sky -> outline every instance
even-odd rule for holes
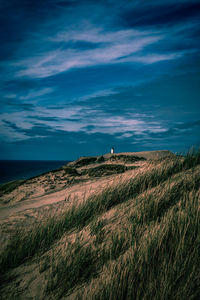
[[[193,146],[200,147],[200,64],[200,1],[190,0],[148,0],[138,1],[104,0],[100,1],[86,0],[1,0],[0,6],[0,159],[55,160],[72,160],[81,156],[100,155],[110,152],[110,148],[114,146],[116,152],[163,150],[168,150],[179,153]]]

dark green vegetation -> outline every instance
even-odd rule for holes
[[[92,177],[99,177],[109,175],[121,173],[125,172],[127,169],[127,167],[123,165],[119,164],[104,164],[96,167],[85,170],[86,174],[87,174]]]
[[[65,212],[61,215],[50,219],[26,232],[21,232],[14,237],[2,252],[0,257],[1,271],[1,276],[6,278],[7,271],[51,249],[56,253],[50,263],[45,291],[47,298],[53,295],[51,299],[59,299],[64,295],[68,295],[74,292],[74,299],[182,299],[198,299],[200,295],[200,258],[199,254],[200,246],[200,213],[199,209],[200,193],[200,152],[190,153],[185,157],[169,158],[150,163],[150,168],[144,173],[139,174],[134,178],[116,187],[110,187],[100,194],[91,197],[81,204]],[[75,242],[66,242],[62,251],[56,251],[60,238],[74,233],[76,237]]]
[[[87,165],[95,163],[97,159],[96,157],[84,157],[82,158],[81,158],[74,163],[74,166],[78,168],[78,167],[82,167]]]
[[[132,163],[136,161],[143,160],[145,159],[141,158],[135,157],[130,156],[130,160],[127,155],[119,155],[117,159],[117,156],[112,156],[108,159],[106,159],[102,156],[98,157],[95,157],[81,158],[69,166],[67,165],[62,168],[65,172],[65,174],[72,176],[82,176],[87,175],[90,177],[101,177],[116,174],[123,173],[128,170],[136,168],[136,166],[126,166],[123,164],[115,164],[117,163],[112,164],[104,163],[106,160],[113,161],[119,161],[127,163]],[[88,167],[89,165],[94,163],[98,165],[94,167]],[[80,168],[80,166],[82,169],[77,171],[76,167],[77,168]],[[82,167],[87,166],[84,170]]]
[[[25,182],[25,180],[15,180],[17,181],[13,181],[3,184],[0,185],[0,196],[1,196],[6,193],[9,193],[19,186]]]
[[[63,168],[65,172],[65,174],[73,176],[79,176],[80,175],[75,168],[69,167],[63,167]]]
[[[77,161],[67,164],[69,165],[78,168],[90,165],[90,164],[99,163],[97,164],[103,163],[106,161],[110,161],[128,163],[133,163],[139,161],[143,161],[147,160],[143,157],[139,157],[134,155],[128,155],[122,154],[120,155],[108,155],[104,157],[105,156],[93,157],[82,157],[77,160]]]
[[[91,177],[100,177],[117,174],[122,173],[123,173],[128,170],[138,168],[135,166],[127,166],[120,164],[102,164],[95,167],[92,167],[78,171],[74,168],[70,167],[64,167],[65,174],[67,174],[71,176],[77,176],[88,175]],[[101,162],[103,162],[102,159]]]
[[[120,154],[122,155],[112,155],[110,158],[111,161],[122,161],[126,163],[131,163],[139,161],[143,161],[147,160],[143,157],[140,157],[132,155],[126,155]]]
[[[98,157],[96,162],[99,163],[101,163],[105,161],[105,160],[104,156],[99,156],[101,157]]]

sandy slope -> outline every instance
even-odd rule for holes
[[[122,155],[132,155],[146,158],[147,160],[143,161],[143,160],[130,163],[119,162],[121,164],[138,167],[136,169],[127,171],[125,173],[100,177],[90,177],[87,175],[75,177],[65,173],[64,169],[61,169],[55,172],[50,172],[29,180],[9,193],[6,194],[1,197],[0,214],[0,225],[1,235],[0,242],[6,243],[9,238],[9,235],[14,233],[17,229],[37,223],[53,214],[62,212],[64,210],[70,209],[72,205],[80,203],[86,199],[92,194],[101,192],[102,190],[110,185],[114,186],[124,181],[125,182],[130,178],[136,176],[137,174],[147,170],[149,163],[148,159],[159,158],[172,155],[169,151],[153,151],[153,152],[125,153]],[[77,172],[81,172],[83,168],[90,168],[100,165],[96,163],[77,168]],[[106,161],[102,164],[106,164],[110,163],[111,154],[104,155]],[[112,161],[112,164],[117,163]],[[121,153],[114,155],[121,155]]]
[[[68,206],[70,206],[70,203],[74,203],[77,201],[81,202],[84,199],[88,198],[89,195],[100,192],[103,188],[105,188],[110,185],[117,184],[119,181],[128,179],[126,177],[132,177],[139,173],[147,165],[143,163],[142,169],[137,169],[133,171],[128,171],[124,174],[116,175],[112,176],[108,176],[105,178],[99,178],[91,180],[89,179],[85,182],[81,182],[68,187],[66,187],[61,190],[53,192],[46,194],[39,194],[39,190],[33,195],[27,196],[26,201],[20,201],[13,204],[9,204],[4,206],[0,208],[0,219],[8,218],[14,214],[30,209],[41,208],[39,207],[57,203],[63,201],[68,203]],[[32,190],[32,184],[29,189]],[[38,193],[38,196],[34,195]]]
[[[12,194],[11,201],[0,208],[0,218],[2,234],[1,237],[4,246],[8,237],[8,233],[15,234],[17,228],[28,227],[41,221],[50,216],[61,213],[71,208],[74,203],[78,205],[87,199],[90,195],[99,193],[104,189],[110,186],[114,187],[133,178],[139,174],[145,173],[153,168],[161,168],[164,161],[152,162],[152,154],[147,153],[149,159],[138,161],[128,165],[136,166],[138,167],[120,174],[98,177],[83,176],[82,180],[65,184],[64,174],[62,170],[54,173],[48,173],[29,181],[17,189],[10,193]],[[91,228],[87,226],[80,230],[70,231],[64,234],[61,239],[57,241],[52,245],[52,249],[48,249],[47,252],[40,257],[37,256],[14,269],[9,271],[8,276],[8,280],[3,287],[2,292],[5,299],[15,299],[15,295],[20,295],[21,299],[56,299],[45,293],[44,288],[47,284],[47,279],[50,278],[51,270],[50,266],[45,269],[45,264],[51,266],[51,260],[54,261],[54,257],[58,258],[62,251],[69,251],[69,259],[71,256],[70,243],[73,243],[80,238],[82,246],[92,244],[95,250],[97,246],[93,241],[94,237],[91,233]],[[106,243],[112,242],[112,233],[120,232],[121,234],[129,232],[129,226],[128,219],[137,208],[134,201],[130,198],[128,201],[113,207],[101,215],[100,220],[104,222],[104,231]],[[184,182],[183,186],[189,187],[192,181],[199,176],[200,167],[199,165],[194,168],[175,174],[169,179],[158,185],[139,195],[138,205],[144,196],[152,195],[154,201],[167,200],[169,195],[169,190],[172,194],[178,190],[172,188],[178,186]],[[86,295],[99,281],[99,277],[94,277],[90,283],[86,282],[83,288],[83,284],[77,285],[73,291],[58,299],[78,299],[77,296],[81,288],[85,290]],[[111,260],[108,265],[101,270],[101,276],[109,279],[109,271],[117,261]],[[25,198],[20,201],[13,201],[12,199],[17,191],[27,193]],[[47,187],[47,193],[42,187],[45,181],[49,180],[50,177],[49,185],[54,184],[54,188]],[[83,167],[77,168],[80,171],[85,168],[93,168],[99,164],[91,164]],[[170,213],[172,208],[165,210]],[[167,167],[171,161],[167,160]],[[108,160],[102,164],[109,164]],[[162,158],[163,152],[158,158]],[[86,297],[82,299],[93,299]],[[126,251],[123,256],[126,258]],[[131,254],[127,250],[127,255]],[[143,209],[142,203],[140,209]],[[98,246],[101,247],[101,242]]]

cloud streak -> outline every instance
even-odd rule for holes
[[[67,71],[73,68],[80,68],[106,64],[113,64],[120,63],[120,58],[123,58],[122,62],[130,62],[134,61],[132,57],[128,56],[141,52],[145,47],[156,43],[162,39],[162,35],[152,33],[148,33],[131,30],[123,30],[112,32],[104,32],[102,28],[95,28],[88,31],[87,30],[75,31],[68,33],[58,33],[56,37],[50,40],[55,43],[74,41],[74,42],[81,41],[93,43],[98,43],[96,48],[85,50],[75,49],[69,46],[67,49],[59,49],[49,52],[41,53],[36,57],[26,59],[12,64],[20,69],[16,73],[16,77],[26,76],[38,78],[41,78],[55,75],[62,72]],[[146,60],[146,63],[152,63],[156,62],[156,54],[153,59]],[[143,59],[135,57],[135,61],[140,61]],[[168,56],[163,56],[162,60],[168,59]],[[171,56],[170,59],[176,58]]]
[[[28,113],[24,116],[23,112],[4,113],[0,115],[2,121],[1,125],[5,132],[10,127],[7,133],[7,138],[14,141],[16,137],[19,139],[29,138],[28,131],[31,131],[37,125],[44,125],[48,127],[50,131],[54,132],[57,130],[61,130],[65,132],[83,132],[90,135],[100,133],[110,135],[120,135],[125,137],[127,132],[130,134],[142,134],[147,131],[154,133],[166,131],[166,129],[158,123],[146,120],[146,116],[143,114],[129,112],[123,115],[118,115],[107,112],[98,106],[94,105],[93,108],[86,103],[85,104],[80,102],[80,104],[71,106],[69,105],[64,108],[51,109],[39,107],[35,107],[35,110]],[[13,135],[13,130],[17,132]],[[40,136],[39,131],[36,136]],[[89,100],[92,101],[93,97]],[[12,123],[12,126],[8,125]]]
[[[20,96],[19,99],[22,100],[26,100],[33,99],[49,94],[53,92],[55,90],[52,88],[43,88],[45,89],[35,90],[31,90],[28,94],[24,96]]]

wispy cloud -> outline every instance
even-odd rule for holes
[[[171,60],[179,58],[184,54],[180,52],[176,52],[178,53],[160,54],[149,54],[141,56],[140,55],[136,56],[131,56],[127,58],[120,60],[123,62],[137,62],[147,64],[151,64],[163,61]]]
[[[47,39],[54,42],[72,42],[81,41],[99,44],[100,43],[112,43],[118,41],[126,41],[126,40],[148,35],[148,31],[142,31],[130,29],[131,30],[122,30],[110,32],[104,31],[103,28],[99,27],[92,26],[89,22],[85,22],[75,30],[68,31],[64,31],[57,33],[55,37],[51,37]]]
[[[0,116],[3,121],[2,126],[5,131],[11,123],[14,124],[11,129],[18,132],[18,127],[21,134],[25,131],[27,135],[26,139],[29,138],[28,131],[31,131],[34,126],[39,124],[48,126],[49,130],[53,132],[60,130],[67,132],[83,132],[90,135],[92,134],[99,133],[111,135],[120,135],[126,137],[127,131],[129,134],[141,134],[147,131],[154,133],[166,131],[166,129],[158,123],[148,122],[145,118],[144,114],[135,113],[128,113],[125,115],[114,115],[98,108],[92,108],[86,105],[73,105],[65,108],[57,109],[52,109],[36,107],[35,110],[28,113],[24,117],[23,112],[4,113]],[[16,135],[13,135],[13,140],[15,140]],[[22,135],[21,136],[23,140],[26,136]],[[10,134],[7,135],[11,138]],[[40,136],[40,133],[36,134]]]
[[[54,110],[46,109],[36,109],[35,113],[29,113],[31,114],[23,117],[23,113],[3,114],[1,117],[2,121],[0,121],[1,135],[6,141],[13,142],[26,140],[34,138],[47,138],[55,136],[58,134],[64,136],[64,134],[84,134],[87,136],[93,136],[97,134],[113,137],[117,140],[121,141],[125,140],[134,145],[147,145],[147,143],[150,147],[152,142],[158,142],[165,143],[165,141],[171,139],[174,143],[177,138],[179,139],[184,136],[189,138],[191,134],[195,134],[198,130],[200,125],[200,121],[172,124],[172,127],[166,126],[160,122],[148,121],[146,116],[143,114],[135,113],[124,115],[112,115],[98,109],[95,111],[86,106],[68,106],[67,108]],[[85,143],[84,139],[81,143]]]
[[[33,90],[29,91],[29,93],[28,94],[24,96],[20,96],[19,99],[21,100],[25,100],[34,99],[42,96],[48,94],[52,93],[55,90],[52,88],[42,88],[44,89],[37,90]]]
[[[1,140],[8,142],[22,141],[28,139],[30,139],[29,138],[24,131],[24,130],[19,127],[18,127],[13,123],[7,120],[0,120],[0,132]]]
[[[89,30],[83,29],[66,33],[58,33],[55,37],[50,39],[53,44],[62,42],[63,43],[82,41],[93,43],[97,43],[97,46],[87,50],[81,49],[77,49],[70,44],[64,49],[59,48],[55,50],[39,54],[37,57],[32,57],[12,64],[18,68],[15,76],[26,76],[40,78],[51,76],[71,69],[72,68],[80,68],[104,64],[112,64],[121,63],[120,58],[125,58],[121,61],[131,62],[136,61],[143,61],[139,54],[145,47],[153,44],[163,39],[162,35],[157,33],[132,30],[122,30],[111,32],[104,32],[104,28],[92,28]],[[152,63],[159,60],[173,59],[175,56],[161,56],[156,60],[156,55],[146,60],[146,63]],[[139,56],[134,59],[131,55],[138,53]]]

